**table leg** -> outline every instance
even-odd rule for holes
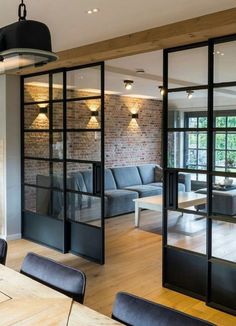
[[[141,208],[140,208],[138,203],[136,200],[135,205],[135,227],[139,227],[140,221]]]

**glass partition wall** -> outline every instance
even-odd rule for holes
[[[163,154],[164,178],[165,189],[163,217],[164,226],[163,249],[163,282],[164,286],[206,301],[208,305],[236,314],[236,176],[236,35],[212,40],[199,44],[164,50],[164,84],[165,94],[163,98],[164,110]],[[189,185],[185,192],[180,192],[178,184],[183,174],[187,175]]]
[[[104,263],[104,124],[104,63],[97,63],[79,67],[59,70],[41,74],[22,77],[22,225],[23,237],[55,248],[65,253],[69,251],[100,263]]]

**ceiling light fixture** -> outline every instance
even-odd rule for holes
[[[145,74],[145,70],[143,69],[136,69],[136,74],[142,75]]]
[[[213,55],[219,55],[224,56],[224,52],[222,52],[218,50],[219,51],[214,52],[216,51],[213,51]]]
[[[160,94],[163,96],[165,93],[164,87],[163,86],[159,86]]]
[[[194,91],[190,90],[187,90],[186,93],[187,93],[187,97],[188,99],[192,99]]]
[[[90,9],[85,12],[90,15],[94,13],[98,13],[99,11],[99,9],[97,8],[92,8],[94,9]]]
[[[127,90],[131,90],[133,86],[134,81],[132,80],[124,80],[125,89]]]
[[[26,20],[27,10],[23,0],[21,0],[18,10],[19,21],[7,26],[0,28],[0,73],[6,73],[7,71],[20,69],[24,67],[35,66],[40,66],[52,61],[58,60],[58,56],[52,52],[50,31],[46,25],[40,22],[31,20]]]

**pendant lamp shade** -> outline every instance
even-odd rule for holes
[[[25,67],[34,66],[39,66],[58,59],[57,55],[52,52],[51,37],[48,27],[43,23],[31,20],[27,20],[25,19],[19,19],[19,21],[4,27],[0,29],[0,73],[4,73],[17,70]]]

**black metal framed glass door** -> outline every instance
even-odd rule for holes
[[[235,135],[236,127],[236,69],[231,60],[235,56],[236,36],[231,36],[211,40],[201,43],[170,49],[164,50],[164,87],[165,93],[163,99],[163,156],[164,178],[163,239],[163,286],[203,300],[209,305],[236,315],[235,299],[236,295],[236,259],[235,252],[236,244],[235,229],[236,206],[234,202],[236,198],[236,139]],[[186,181],[183,188],[183,173]]]
[[[100,263],[104,264],[104,64],[103,62],[22,77],[22,201],[22,227],[23,237],[42,243],[65,252],[69,251]]]

